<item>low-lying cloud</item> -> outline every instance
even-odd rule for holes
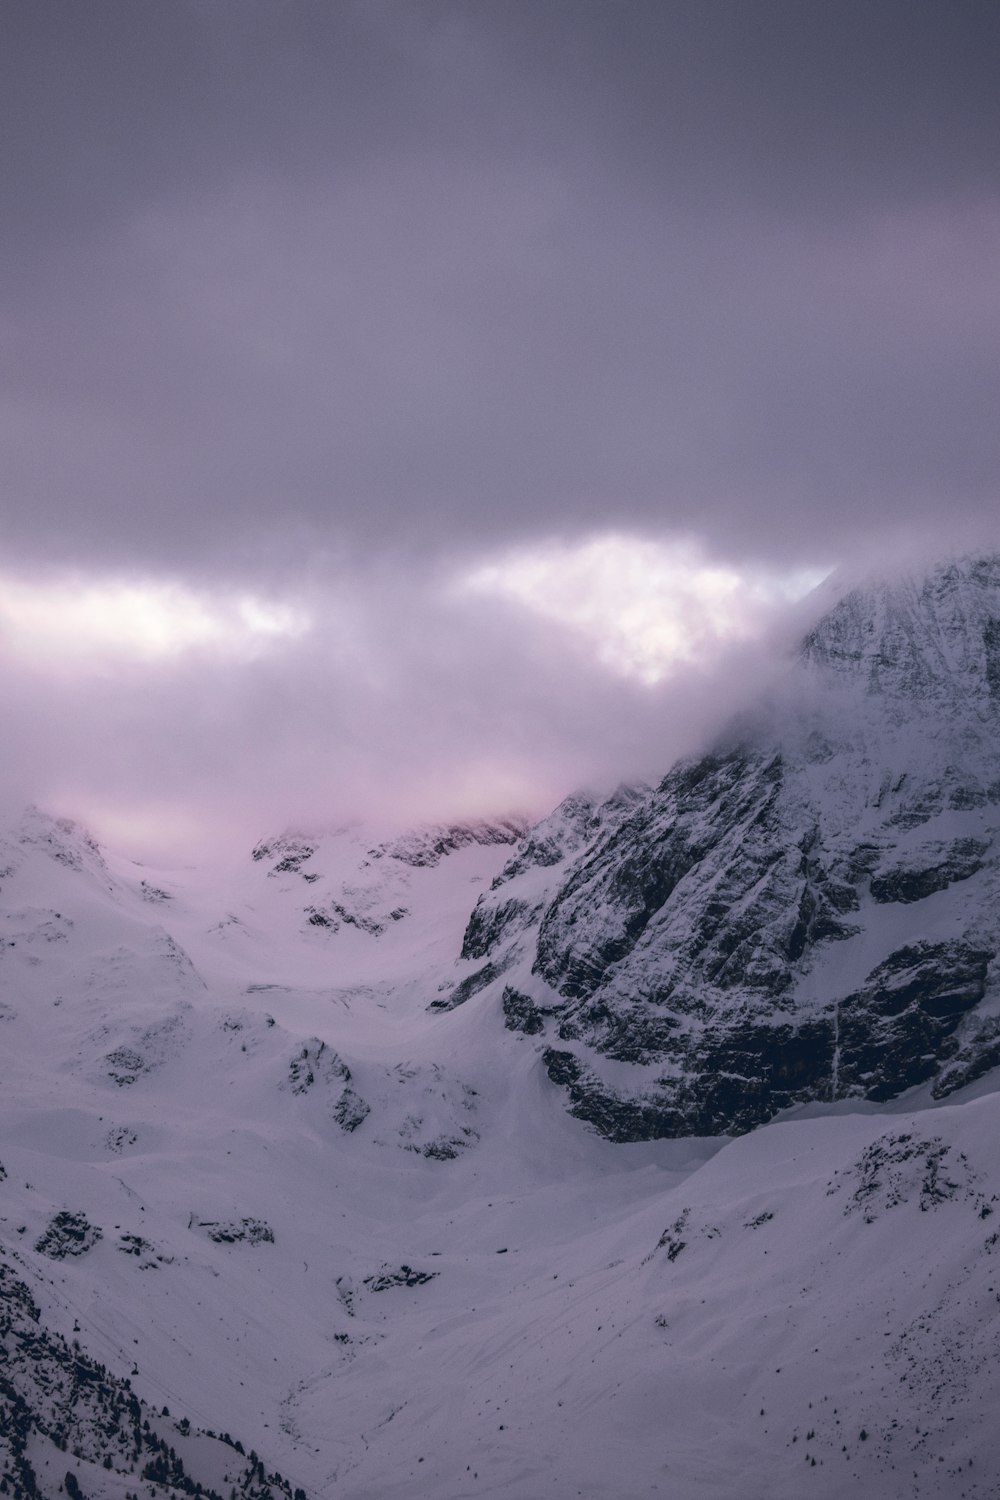
[[[544,807],[577,781],[659,773],[755,687],[790,598],[817,569],[894,560],[909,545],[968,546],[996,526],[1000,392],[998,7],[969,0],[840,0],[817,8],[789,0],[532,0],[532,4],[405,0],[249,5],[242,0],[35,0],[8,9],[0,61],[0,578],[7,801],[26,795],[164,843],[355,810],[403,816]]]
[[[251,602],[140,581],[104,583],[86,582],[0,584],[0,659],[9,714],[8,765],[17,796],[87,820],[135,847],[182,848],[256,837],[271,826],[357,817],[393,822],[520,811],[538,816],[578,783],[612,786],[619,778],[656,777],[730,713],[771,670],[765,641],[783,628],[778,592],[766,600],[702,557],[684,592],[679,559],[692,556],[689,546],[651,554],[674,573],[678,597],[664,595],[658,617],[651,593],[634,615],[634,567],[651,556],[649,543],[613,537],[562,553],[554,546],[538,556],[555,608],[542,610],[513,592],[451,569],[416,578],[384,565],[363,575],[331,576],[295,597]],[[524,554],[495,563],[497,580],[526,567]],[[572,596],[583,615],[558,608]],[[679,603],[686,617],[684,638],[678,638]]]

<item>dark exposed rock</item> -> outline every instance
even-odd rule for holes
[[[82,1212],[64,1210],[55,1215],[40,1238],[35,1243],[35,1250],[53,1259],[82,1256],[94,1247],[104,1236],[101,1228],[90,1223]]]
[[[845,880],[826,868],[816,829],[797,837],[782,802],[784,775],[782,757],[739,748],[678,767],[632,816],[577,862],[540,924],[535,969],[568,1000],[588,999],[606,985],[621,993],[616,974],[623,961],[657,943],[665,956],[652,981],[644,980],[644,999],[656,1002],[669,1001],[680,1012],[703,1009],[705,981],[719,988],[757,988],[773,997],[790,986],[793,966],[811,944],[850,934],[839,913],[855,903]]]
[[[463,945],[463,957],[485,957],[533,926],[544,911],[545,903],[536,886],[539,871],[555,870],[588,845],[617,827],[639,805],[649,789],[638,785],[621,787],[607,800],[599,804],[589,793],[577,792],[566,798],[552,814],[528,832],[509,861],[493,881],[489,892],[481,896],[468,924]],[[503,889],[512,882],[533,874],[537,879],[528,896],[511,896]]]
[[[933,1097],[941,1099],[984,1076],[1000,1065],[1000,1017],[984,1017],[961,1040],[953,1057],[945,1063],[932,1088]]]
[[[152,884],[143,879],[140,883],[140,893],[144,901],[154,904],[167,902],[173,899],[172,894],[168,891]]]
[[[794,1022],[734,1015],[673,1038],[669,1051],[676,1069],[639,1093],[629,1094],[605,1084],[574,1053],[548,1048],[542,1057],[550,1079],[568,1091],[571,1112],[613,1140],[632,1140],[684,1134],[705,1135],[747,1132],[798,1102],[857,1094],[881,1102],[935,1076],[955,1048],[952,1035],[968,1010],[983,996],[991,952],[957,942],[903,947],[872,972],[862,989],[822,1014]],[[1000,1061],[1000,1024],[975,1047],[966,1049],[966,1066],[946,1074],[941,1093],[958,1087]],[[642,1032],[625,1013],[616,1018],[627,1037],[635,1033],[634,1053],[608,1042],[600,1050],[617,1060],[649,1062],[668,1055],[668,1048],[642,1044]]]
[[[622,1062],[645,1063],[677,1055],[684,1048],[677,1038],[681,1023],[677,1017],[648,1003],[629,1003],[603,994],[581,1005],[567,1007],[560,1012],[558,1034],[563,1041],[585,1040],[604,1055]]]
[[[426,1009],[436,1012],[451,1011],[462,1005],[501,976],[510,965],[513,956],[507,956],[504,960],[497,962],[489,962],[480,969],[469,975],[457,985],[445,996],[430,1003]]]
[[[790,1001],[799,961],[819,943],[850,935],[839,913],[858,904],[847,874],[826,863],[815,833],[790,849],[774,849],[782,827],[769,789],[780,785],[780,767],[737,759],[727,765],[715,760],[698,777],[685,772],[677,803],[707,797],[708,836],[696,851],[691,835],[674,820],[652,863],[640,867],[640,819],[621,825],[613,842],[582,863],[547,913],[539,934],[539,969],[568,998],[555,1014],[559,1036],[620,1062],[643,1064],[672,1060],[677,1070],[640,1096],[604,1086],[572,1054],[546,1054],[548,1072],[569,1091],[571,1112],[618,1140],[681,1133],[710,1134],[746,1131],[795,1103],[854,1093],[884,1100],[934,1076],[955,1049],[950,1037],[965,1012],[983,998],[990,951],[968,944],[918,944],[898,950],[828,1016],[794,1018]],[[621,964],[661,911],[669,921],[674,891],[684,920],[654,972],[654,985],[640,999],[630,997]],[[978,840],[957,840],[934,868],[933,880],[945,885],[972,872],[988,846]],[[609,873],[602,877],[601,896],[612,900],[612,915],[593,898],[601,916],[577,937],[583,918],[566,921],[566,907],[590,885],[599,862]],[[689,902],[684,878],[702,874],[710,861],[713,873],[702,900]],[[881,853],[874,844],[851,855],[856,869]],[[528,996],[504,1007],[514,1015],[532,1015]],[[726,1004],[726,991],[739,992],[739,1005]],[[560,957],[552,937],[558,929],[564,946]],[[635,852],[625,855],[621,845],[635,839]]]
[[[496,889],[533,867],[547,868],[557,864],[582,846],[586,839],[599,829],[601,823],[595,816],[597,805],[594,798],[587,793],[577,792],[566,798],[551,815],[526,833],[517,852],[492,883],[492,890]]]
[[[672,1263],[677,1260],[682,1251],[687,1247],[688,1240],[680,1237],[686,1234],[691,1212],[690,1208],[685,1208],[672,1225],[663,1231],[657,1243],[656,1250],[662,1249],[666,1251],[668,1261]]]
[[[441,1273],[416,1270],[406,1265],[402,1265],[397,1269],[382,1268],[379,1273],[363,1278],[363,1283],[372,1292],[379,1292],[400,1286],[413,1287],[425,1284],[437,1277]]]
[[[403,1148],[418,1154],[429,1160],[454,1160],[467,1149],[472,1139],[478,1139],[477,1133],[468,1128],[461,1136],[441,1136],[420,1144],[408,1141]]]
[[[964,1152],[956,1152],[939,1137],[929,1138],[907,1131],[882,1136],[866,1147],[857,1161],[845,1174],[837,1173],[827,1190],[829,1196],[846,1188],[849,1193],[843,1209],[845,1217],[859,1211],[866,1223],[873,1223],[885,1213],[910,1201],[916,1201],[923,1212],[930,1211],[949,1201],[964,1197],[976,1201],[975,1180]]]
[[[948,843],[933,843],[925,846],[907,857],[879,870],[871,879],[870,890],[873,899],[878,903],[913,902],[945,889],[952,884],[969,878],[979,872],[983,865],[983,858],[990,846],[988,841],[971,838],[961,838]]]
[[[692,1045],[687,1084],[682,1092],[693,1134],[744,1133],[767,1121],[781,1110],[810,1099],[829,1097],[834,1051],[834,1032],[831,1018],[822,1017],[792,1025],[784,1022],[768,1025],[749,1021],[743,1025],[710,1028]]]
[[[667,793],[676,805],[677,817],[657,818],[654,806],[647,806],[597,844],[575,867],[545,914],[539,930],[536,969],[551,986],[570,999],[586,998],[598,988],[609,968],[628,954],[685,875],[696,866],[727,821],[738,816],[725,795],[741,785],[744,762],[738,756],[719,761],[712,758],[677,769]],[[600,909],[600,921],[584,922],[586,909]],[[698,815],[715,812],[707,828]]]
[[[986,662],[986,677],[990,693],[995,698],[1000,698],[1000,619],[991,616],[985,623],[983,629],[983,639]]]
[[[302,1047],[301,1052],[291,1059],[289,1065],[289,1084],[292,1094],[303,1094],[309,1091],[316,1082],[318,1069],[322,1067],[325,1074],[349,1081],[350,1072],[334,1052],[325,1057],[327,1051],[325,1042],[319,1039],[314,1039]]]
[[[488,846],[518,843],[523,836],[528,823],[521,818],[507,818],[493,821],[478,821],[412,830],[404,835],[368,850],[368,859],[375,860],[389,857],[416,868],[434,867],[449,854],[473,845]]]
[[[343,925],[352,926],[373,936],[380,936],[386,929],[385,922],[368,916],[364,912],[347,907],[341,902],[332,899],[322,908],[311,906],[305,908],[308,925],[337,931]],[[392,913],[392,920],[399,920],[406,912]]]
[[[142,1236],[132,1233],[121,1233],[116,1248],[122,1253],[136,1259],[139,1269],[157,1269],[159,1266],[172,1263],[173,1256],[158,1252],[152,1244]]]
[[[863,1000],[869,1007],[887,1015],[897,1015],[914,1002],[933,1017],[947,1017],[962,1013],[983,997],[987,967],[992,955],[989,950],[974,947],[959,941],[937,943],[921,942],[897,950],[871,972],[863,990],[844,1004]]]
[[[908,705],[947,700],[987,699],[993,694],[991,656],[996,649],[991,625],[996,616],[996,601],[1000,586],[1000,554],[940,564],[921,576],[887,581],[852,591],[840,600],[808,636],[802,649],[806,661],[820,667],[826,675],[861,684],[870,695]]]
[[[500,944],[508,941],[531,924],[541,913],[542,905],[515,898],[492,904],[482,896],[470,917],[465,931],[461,953],[462,959],[475,959],[485,957]]]
[[[315,850],[309,849],[295,854],[287,854],[275,864],[270,874],[274,875],[288,873],[296,873],[300,870],[301,864],[313,856]]]
[[[134,1049],[122,1046],[106,1055],[107,1071],[109,1077],[120,1087],[126,1087],[135,1083],[140,1076],[150,1070],[151,1064],[145,1057]]]
[[[221,1221],[205,1221],[198,1219],[192,1219],[191,1227],[203,1230],[209,1239],[218,1244],[230,1244],[245,1243],[253,1245],[264,1243],[274,1243],[275,1236],[272,1227],[264,1221],[253,1217],[245,1217],[237,1220]]]
[[[300,873],[302,865],[312,858],[316,852],[317,845],[312,841],[294,834],[284,834],[277,838],[259,843],[252,851],[252,858],[256,863],[275,858],[275,863],[268,872],[269,876]]]
[[[288,1085],[292,1094],[303,1095],[318,1087],[329,1101],[330,1116],[347,1133],[354,1132],[370,1112],[370,1107],[354,1088],[350,1069],[340,1056],[322,1040],[314,1036],[289,1060]]]
[[[725,1029],[717,1025],[674,1044],[678,1070],[659,1079],[641,1094],[627,1095],[599,1081],[574,1054],[549,1048],[542,1057],[550,1079],[569,1090],[572,1113],[614,1140],[634,1140],[685,1135],[736,1134],[749,1131],[795,1103],[830,1096],[834,1048],[833,1018],[821,1016],[794,1026],[788,1023],[735,1022]]]
[[[866,876],[870,876],[879,863],[883,853],[883,849],[881,845],[873,843],[860,843],[850,853],[847,860],[847,870],[849,879],[856,882]]]
[[[957,1049],[952,1036],[961,1019],[985,994],[987,969],[993,953],[963,942],[956,941],[934,944],[923,942],[899,949],[872,971],[861,989],[840,1002],[838,1022],[838,1093],[858,1092],[873,1100],[886,1100],[936,1075],[943,1061]]]
[[[509,1030],[518,1031],[528,1035],[540,1034],[545,1028],[545,1019],[541,1010],[530,998],[508,985],[503,992],[502,1003],[505,1025]]]
[[[346,1087],[342,1091],[332,1110],[332,1115],[336,1123],[347,1133],[353,1133],[364,1121],[370,1113],[370,1105],[351,1087]]]
[[[590,1124],[605,1138],[615,1143],[627,1143],[692,1133],[686,1129],[683,1111],[651,1100],[621,1097],[608,1088],[571,1053],[547,1047],[543,1055],[543,1063],[552,1082],[566,1089],[570,1099],[570,1114]]]

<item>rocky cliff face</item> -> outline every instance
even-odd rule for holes
[[[570,799],[527,838],[471,914],[462,957],[484,963],[468,991],[501,984],[505,1025],[541,1039],[549,1077],[566,1090],[571,1110],[614,1140],[746,1131],[793,1103],[853,1096],[885,1101],[928,1081],[941,1097],[1000,1062],[1000,887],[995,852],[1000,815],[1000,556],[946,564],[925,575],[848,594],[810,633],[781,693],[728,733],[705,757],[677,765],[655,789],[621,793],[602,807]]]

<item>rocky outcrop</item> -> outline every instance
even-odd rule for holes
[[[372,860],[390,858],[416,868],[435,867],[445,856],[473,845],[488,846],[517,844],[523,836],[528,826],[526,820],[509,818],[495,821],[477,821],[416,829],[368,850],[368,858]]]
[[[253,1217],[244,1217],[239,1219],[208,1221],[193,1218],[190,1227],[204,1233],[208,1239],[217,1244],[238,1244],[243,1243],[251,1245],[274,1243],[275,1237],[274,1232],[270,1225],[264,1221]]]
[[[364,1278],[363,1283],[371,1292],[376,1293],[399,1287],[411,1288],[425,1284],[436,1278],[439,1273],[417,1270],[407,1265],[402,1265],[397,1268],[383,1267],[379,1272]]]
[[[861,989],[845,998],[838,1007],[838,1091],[843,1095],[858,1093],[875,1100],[888,1100],[907,1088],[934,1077],[954,1050],[953,1035],[965,1014],[983,999],[993,950],[955,941],[935,944],[921,942],[898,949],[872,971]]]
[[[90,1223],[82,1212],[63,1210],[54,1216],[34,1246],[36,1251],[56,1260],[82,1256],[94,1247],[103,1237],[103,1229]]]
[[[474,960],[484,958],[500,945],[516,937],[519,932],[528,930],[543,913],[545,903],[515,897],[497,902],[482,899],[471,915],[465,931],[461,953],[461,959]]]
[[[884,903],[918,901],[959,881],[968,879],[980,871],[990,846],[988,841],[975,838],[960,838],[947,842],[936,841],[920,847],[882,866],[872,877],[869,889],[873,900]]]
[[[994,1015],[981,1017],[975,1016],[970,1017],[960,1036],[955,1038],[955,1050],[936,1077],[932,1090],[934,1099],[943,1099],[969,1084],[975,1083],[1000,1065],[1000,1017]]]
[[[545,1029],[545,1017],[541,1010],[529,996],[523,994],[512,987],[508,986],[503,990],[502,1003],[505,1024],[508,1029],[528,1035],[541,1034]]]
[[[466,927],[461,956],[468,959],[486,958],[501,946],[507,948],[520,932],[529,933],[545,911],[546,901],[573,857],[619,827],[638,808],[649,789],[643,785],[621,786],[610,798],[601,803],[591,794],[579,792],[565,799],[547,818],[525,833],[512,857],[494,879],[489,892],[480,897]],[[507,889],[513,882],[516,894]]]
[[[262,841],[254,847],[251,857],[255,862],[274,861],[268,871],[269,877],[301,873],[302,866],[313,858],[317,849],[317,842],[304,836],[289,832],[269,840]]]
[[[618,1143],[631,1143],[660,1137],[694,1133],[686,1130],[683,1113],[657,1097],[627,1096],[607,1086],[572,1053],[547,1047],[543,1054],[543,1062],[550,1081],[566,1090],[570,1104],[570,1113],[593,1127],[608,1140]]]
[[[838,908],[857,904],[825,863],[816,824],[803,825],[782,757],[742,747],[678,767],[636,813],[578,862],[544,915],[539,928],[535,970],[568,1000],[587,1000],[611,987],[629,993],[631,976],[642,970],[641,994],[644,1004],[670,1002],[675,1011],[704,1015],[710,1005],[705,986],[723,990],[757,988],[774,999],[791,985],[793,965],[811,944],[852,932]]]
[[[464,1004],[476,994],[491,985],[509,966],[509,958],[498,962],[489,962],[463,979],[446,995],[431,1002],[427,1008],[431,1011],[441,1011],[452,1010]]]
[[[288,1066],[288,1087],[293,1095],[305,1095],[315,1090],[322,1097],[329,1116],[347,1133],[351,1133],[361,1125],[370,1112],[370,1106],[359,1094],[354,1086],[351,1071],[342,1058],[321,1039],[313,1037],[290,1060]]]

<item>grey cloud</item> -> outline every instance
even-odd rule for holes
[[[997,106],[993,75],[1000,14],[980,3],[664,3],[521,0],[472,7],[443,0],[359,5],[38,0],[8,11],[2,61],[6,110],[0,419],[6,548],[25,558],[224,572],[297,566],[321,551],[432,556],[449,546],[475,550],[532,534],[619,528],[700,531],[717,550],[796,558],[835,555],[873,527],[929,524],[941,507],[969,524],[992,511],[999,460]]]
[[[67,569],[87,578],[178,578],[211,593],[244,584],[315,604],[319,625],[307,640],[249,664],[190,653],[169,666],[39,674],[2,641],[7,801],[35,795],[59,810],[157,805],[243,829],[357,807],[402,816],[452,810],[463,795],[541,811],[575,781],[658,774],[768,675],[769,652],[752,649],[655,693],[610,676],[564,633],[495,603],[457,606],[446,585],[458,564],[534,539],[621,532],[700,538],[710,559],[776,566],[844,562],[996,534],[1000,331],[1000,113],[995,78],[1000,9],[984,0],[826,0],[483,0],[37,0],[4,8],[0,49],[0,576]]]
[[[540,816],[574,785],[612,786],[621,778],[654,777],[741,704],[773,667],[759,647],[720,661],[710,671],[681,674],[666,692],[647,689],[604,670],[566,633],[490,601],[457,599],[383,570],[379,578],[344,586],[340,598],[316,599],[316,627],[310,636],[249,661],[192,650],[170,662],[55,666],[41,673],[10,650],[0,660],[7,720],[4,813],[31,799],[56,812],[92,818],[100,832],[108,818],[141,820],[140,848],[224,844],[251,840],[270,827],[357,815],[398,823],[467,814],[521,812]]]

